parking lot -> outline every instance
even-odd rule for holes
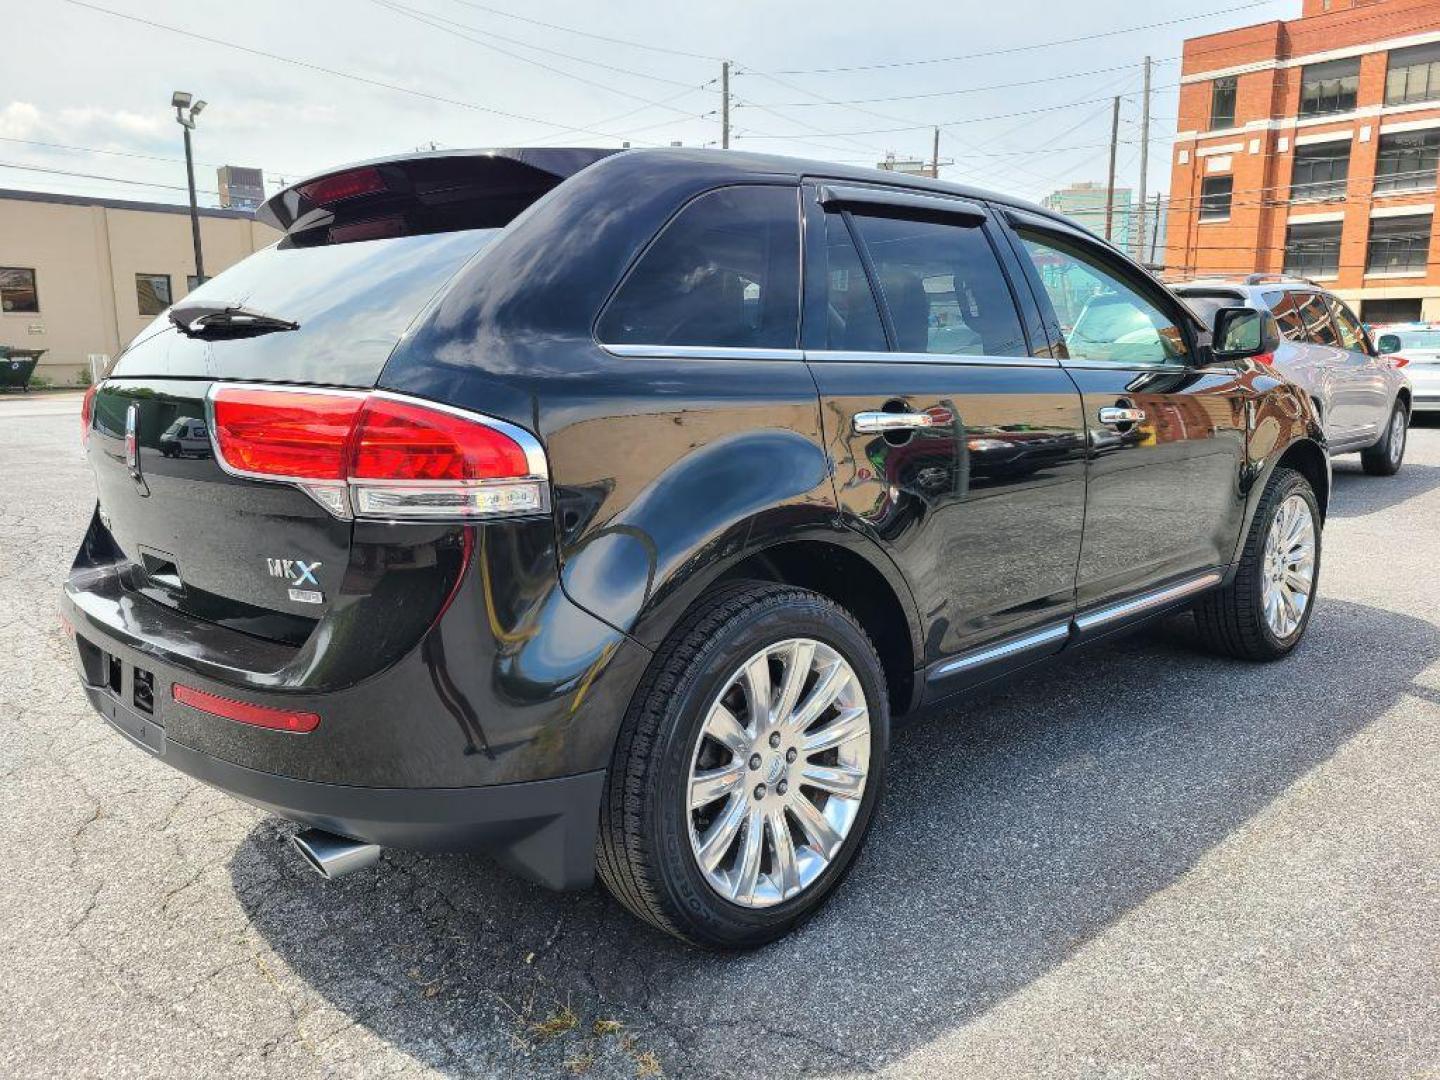
[[[888,798],[855,873],[833,903],[797,935],[750,956],[693,952],[642,927],[601,892],[553,895],[475,859],[388,853],[377,870],[326,883],[304,868],[284,842],[291,829],[138,753],[88,710],[55,615],[56,594],[93,506],[93,486],[78,449],[77,396],[0,399],[0,815],[0,1059],[11,1076],[711,1076],[1440,1077],[1440,425],[1415,429],[1405,470],[1393,480],[1366,477],[1353,457],[1337,463],[1317,611],[1305,642],[1288,661],[1262,668],[1194,653],[1183,617],[1083,655],[1026,684],[915,725],[897,737]]]

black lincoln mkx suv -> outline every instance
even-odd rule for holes
[[[538,150],[424,154],[357,165],[291,186],[261,211],[285,237],[195,290],[139,335],[86,400],[82,427],[99,501],[63,594],[85,689],[96,710],[140,747],[188,774],[303,826],[296,845],[327,876],[373,863],[382,847],[480,852],[557,889],[601,881],[639,917],[699,945],[747,948],[778,937],[817,909],[852,866],[882,793],[891,721],[1162,614],[1192,607],[1203,640],[1234,657],[1277,659],[1300,640],[1313,606],[1330,473],[1311,402],[1266,363],[1268,324],[1247,307],[1222,308],[1208,327],[1132,261],[1055,214],[1011,199],[932,180],[731,152]],[[192,434],[183,454],[166,452],[177,424]]]

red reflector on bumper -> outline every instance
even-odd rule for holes
[[[176,701],[201,711],[245,724],[268,729],[302,733],[312,732],[320,722],[320,715],[309,712],[285,710],[242,702],[212,694],[176,683],[172,685],[172,695]]]

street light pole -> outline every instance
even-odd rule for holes
[[[193,163],[191,131],[195,128],[196,118],[207,104],[202,99],[191,104],[192,95],[187,92],[176,91],[172,96],[172,104],[176,110],[176,121],[182,126],[185,152],[196,279],[198,284],[203,284],[206,279],[204,266]]]

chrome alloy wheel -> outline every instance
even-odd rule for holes
[[[1388,453],[1392,465],[1398,466],[1403,456],[1407,434],[1407,417],[1404,409],[1397,406],[1394,410],[1390,427]]]
[[[1288,639],[1299,627],[1312,597],[1315,572],[1316,532],[1314,517],[1309,504],[1300,494],[1292,494],[1279,505],[1265,542],[1263,572],[1263,602],[1265,619],[1272,633],[1279,639]]]
[[[836,855],[859,814],[869,772],[870,720],[863,689],[852,667],[835,649],[813,639],[790,639],[760,650],[733,673],[711,704],[692,754],[686,794],[691,849],[709,885],[724,898],[745,907],[768,907],[794,897],[815,881]]]

